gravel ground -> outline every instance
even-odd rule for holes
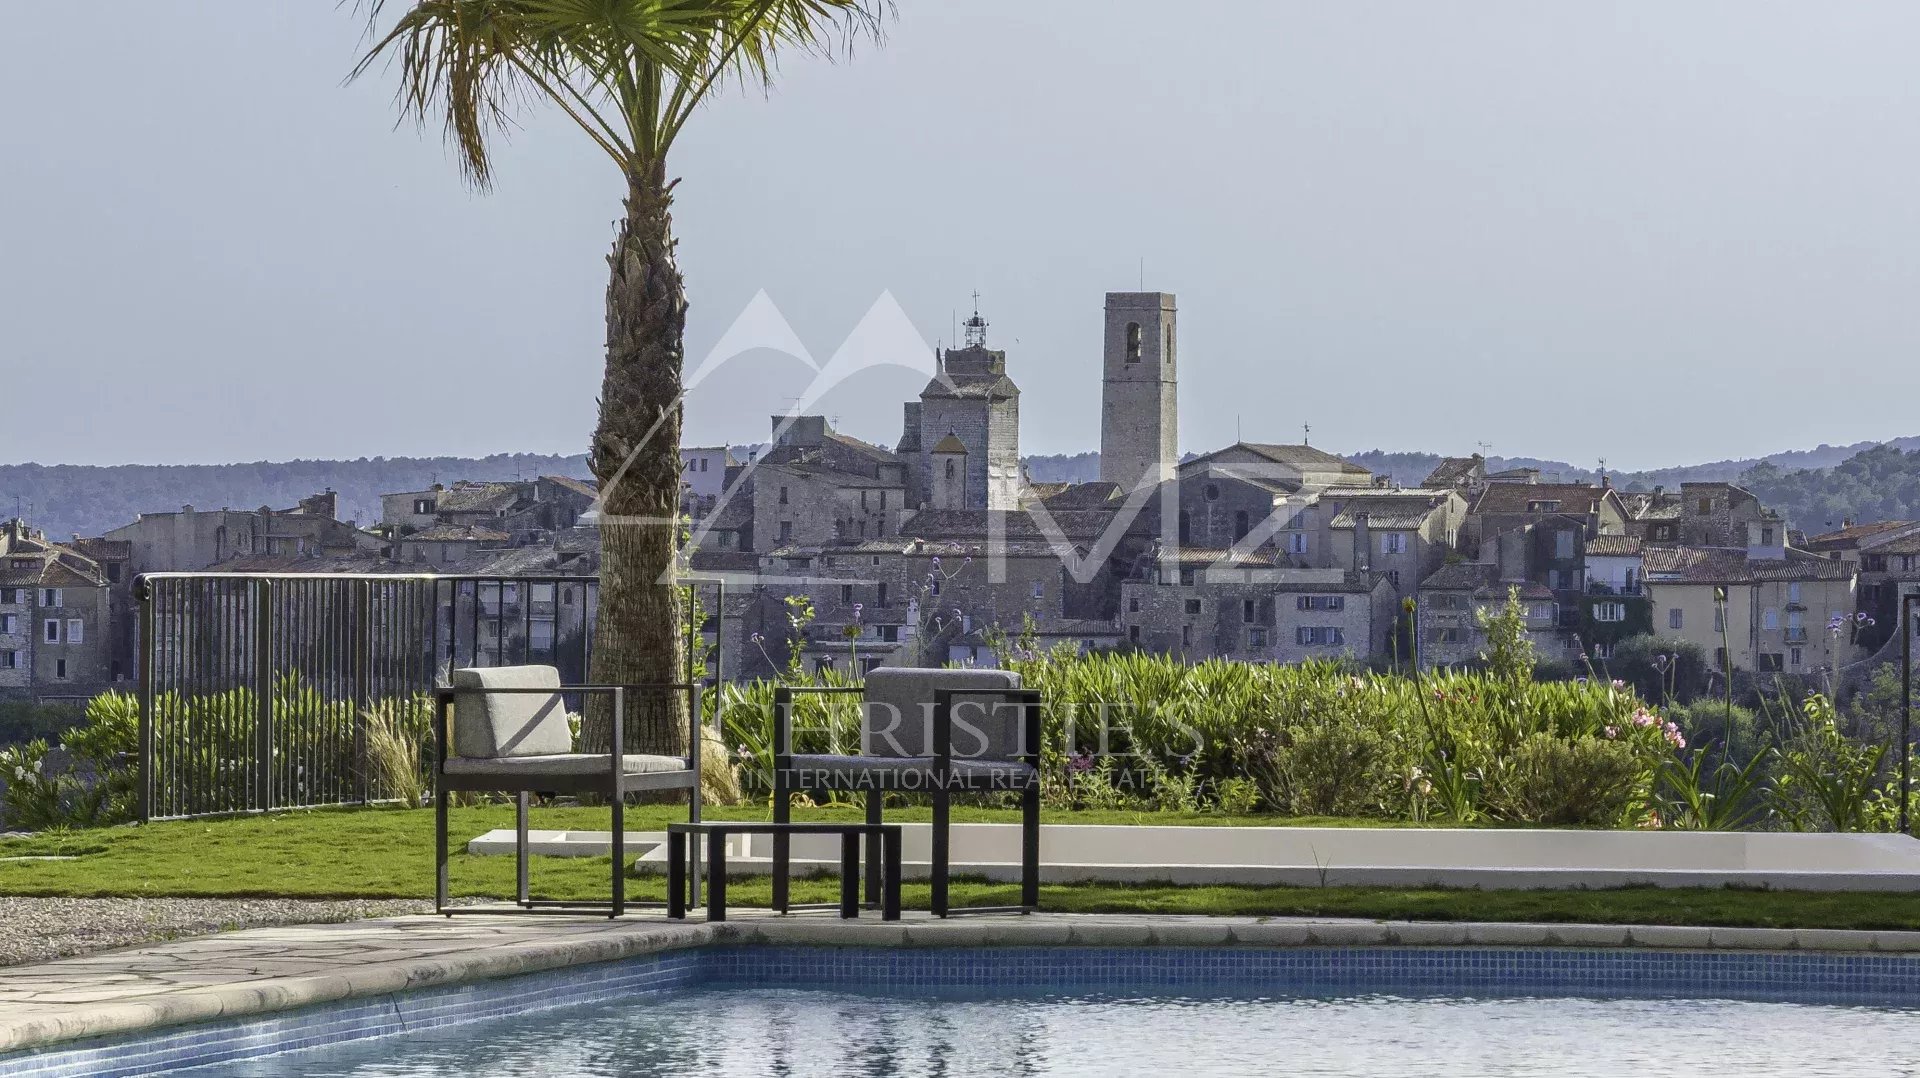
[[[431,911],[431,902],[408,900],[344,900],[147,898],[127,899],[0,897],[0,965],[27,963],[169,939],[247,928],[289,924],[333,922]]]

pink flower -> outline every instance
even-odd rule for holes
[[[1604,736],[1608,739],[1616,739],[1619,732],[1616,726],[1609,725],[1604,728]]]

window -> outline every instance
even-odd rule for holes
[[[1726,631],[1726,626],[1725,609],[1721,606],[1716,606],[1713,622],[1713,632],[1720,633]]]
[[[1339,627],[1313,627],[1303,626],[1296,629],[1296,641],[1301,646],[1339,646],[1344,644],[1344,630]]]
[[[885,607],[889,604],[889,587],[888,583],[883,581],[877,584],[877,597],[876,606]]]
[[[1198,599],[1189,599],[1185,601],[1184,609],[1185,615],[1194,616],[1201,614],[1201,601]]]
[[[1234,520],[1234,538],[1236,542],[1245,539],[1250,532],[1249,514],[1244,510],[1235,511]]]
[[[785,486],[780,486],[778,493],[778,503],[782,505],[789,504],[789,489]]]
[[[1555,512],[1559,510],[1561,502],[1557,500],[1537,500],[1528,502],[1528,512]]]
[[[1626,612],[1625,604],[1618,602],[1609,601],[1596,603],[1593,608],[1594,619],[1598,622],[1607,623],[1617,623],[1625,620]]]
[[[1701,515],[1708,515],[1712,513],[1713,509],[1713,500],[1709,497],[1698,498],[1697,507],[1697,512]]]
[[[68,676],[68,664],[65,658],[55,660],[55,679],[65,680]]]
[[[1804,649],[1799,647],[1795,647],[1790,650],[1789,656],[1791,665],[1797,668],[1803,665],[1804,657]]]
[[[1721,670],[1725,670],[1727,665],[1727,652],[1725,648],[1716,648],[1714,651],[1714,664],[1716,669]]]
[[[44,640],[49,643],[57,643],[60,639],[61,622],[56,619],[47,619],[44,623]]]
[[[69,619],[66,626],[67,634],[67,642],[71,644],[80,644],[84,642],[84,622],[79,619]]]
[[[1571,560],[1575,555],[1575,533],[1570,530],[1562,530],[1555,533],[1555,558],[1559,560]]]
[[[1306,554],[1308,550],[1308,536],[1302,532],[1288,533],[1287,540],[1287,549],[1289,553],[1298,554]]]
[[[1247,646],[1250,650],[1267,648],[1268,644],[1267,630],[1262,627],[1254,627],[1247,630]]]
[[[1331,611],[1340,611],[1344,609],[1345,596],[1337,595],[1309,595],[1297,597],[1296,608],[1302,611],[1318,610]]]
[[[1389,533],[1381,535],[1381,554],[1395,554],[1404,553],[1406,548],[1406,536],[1401,533]]]
[[[1774,545],[1775,539],[1775,530],[1771,527],[1763,527],[1761,531],[1761,546],[1770,547]]]
[[[1593,651],[1593,657],[1604,660],[1610,660],[1613,656],[1614,645],[1610,642],[1603,642],[1594,644]]]
[[[24,603],[20,589],[9,588],[0,590],[0,604],[7,604],[11,605]]]
[[[1136,322],[1128,322],[1125,331],[1125,362],[1130,364],[1140,362],[1142,355],[1142,326]]]
[[[852,604],[854,600],[853,596],[854,590],[853,585],[849,584],[843,584],[840,588],[840,601],[842,605],[848,605]]]
[[[1396,569],[1386,571],[1386,576],[1391,586],[1397,591],[1401,585],[1401,571]]]
[[[1244,599],[1242,602],[1242,611],[1243,623],[1251,624],[1256,620],[1257,612],[1257,605],[1254,599]]]
[[[542,619],[534,619],[529,624],[529,647],[536,651],[552,651],[555,639],[555,624],[552,620]]]
[[[860,504],[862,511],[867,511],[869,507],[868,504],[868,491],[864,489],[860,493]]]
[[[1788,586],[1788,599],[1790,603],[1800,603],[1802,598],[1801,589],[1801,584],[1798,582],[1790,582]]]
[[[1139,625],[1133,625],[1129,627],[1129,641],[1136,644],[1140,643],[1141,634]]]
[[[1777,631],[1780,627],[1779,610],[1770,608],[1765,611],[1763,618],[1764,628],[1768,631]]]
[[[942,580],[937,573],[930,577],[929,583],[931,588],[929,590],[931,595],[937,596],[941,594],[941,588]]]
[[[117,583],[121,581],[122,577],[122,566],[117,562],[110,562],[105,564],[105,569],[107,580],[111,583]]]
[[[864,518],[857,522],[857,533],[860,538],[865,538],[867,530],[867,522]]]
[[[430,499],[415,499],[413,506],[413,515],[429,515],[433,513],[434,509],[434,501]]]
[[[709,470],[709,461],[706,457],[699,460],[699,471],[706,472]]]
[[[1140,611],[1140,602],[1137,596],[1130,597],[1128,606],[1129,612],[1136,613]]]
[[[899,642],[901,626],[888,624],[878,627],[880,641],[885,642]]]
[[[1867,571],[1885,571],[1887,567],[1887,557],[1883,554],[1868,554],[1862,556],[1862,570]]]
[[[1045,596],[1044,591],[1044,583],[1040,581],[1035,581],[1032,586],[1032,598],[1035,600],[1043,600]]]
[[[1553,620],[1555,616],[1555,605],[1550,603],[1538,603],[1530,606],[1530,616],[1533,621],[1544,622]]]
[[[781,521],[779,524],[779,540],[786,543],[792,539],[792,521]]]
[[[1192,643],[1192,625],[1182,625],[1182,638],[1181,642],[1183,647],[1191,647]]]
[[[64,597],[62,589],[44,589],[42,593],[42,599],[41,606],[46,607],[58,608],[64,606]]]
[[[1684,626],[1684,611],[1680,608],[1673,608],[1669,610],[1669,628],[1673,630],[1681,630]]]
[[[1758,667],[1760,672],[1775,673],[1784,671],[1784,656],[1780,653],[1761,653],[1758,657]]]
[[[37,564],[36,560],[28,558],[17,558],[12,560],[12,568],[20,570],[31,570],[35,568]]]
[[[1179,581],[1182,586],[1191,586],[1195,583],[1196,577],[1196,570],[1189,568],[1182,568],[1179,572]]]
[[[1179,542],[1183,544],[1190,542],[1191,536],[1191,522],[1190,513],[1186,510],[1180,510],[1178,517],[1178,532]]]
[[[18,668],[18,652],[11,650],[0,650],[0,669],[14,669]]]
[[[0,635],[15,635],[18,631],[18,616],[11,614],[0,615]]]
[[[1457,628],[1445,628],[1438,630],[1437,639],[1439,643],[1448,644],[1457,644],[1460,639],[1460,630]]]

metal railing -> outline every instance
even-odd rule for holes
[[[595,577],[158,573],[138,577],[134,590],[140,606],[139,816],[147,820],[271,811],[282,808],[364,804],[391,799],[370,756],[369,730],[401,732],[416,746],[431,742],[431,693],[456,667],[537,664],[559,667],[563,683],[584,683],[590,666],[599,581]],[[688,624],[689,672],[701,641],[702,626]],[[720,598],[725,594],[717,581],[697,580],[687,586]]]

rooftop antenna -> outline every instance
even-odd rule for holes
[[[1141,292],[1145,292],[1144,283],[1144,255],[1139,260],[1139,275],[1140,283],[1139,287]]]
[[[1310,433],[1311,429],[1310,424],[1303,423],[1303,445],[1310,445]]]
[[[1491,457],[1492,443],[1485,441],[1481,441],[1476,443],[1483,457]]]
[[[981,294],[976,290],[972,294],[975,303],[973,315],[964,323],[966,332],[966,344],[969,349],[984,348],[986,341],[986,331],[989,323],[980,315],[978,302]]]

